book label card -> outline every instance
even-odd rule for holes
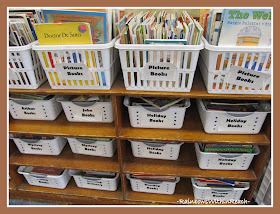
[[[93,78],[90,75],[90,73],[88,67],[83,63],[58,63],[54,65],[56,66],[55,67],[58,71],[60,79],[73,80],[80,80],[78,79],[89,80]]]
[[[253,89],[257,89],[255,90],[261,89],[266,82],[271,78],[271,75],[258,72],[245,68],[237,66],[231,66],[231,67],[228,74],[227,73],[226,82],[233,85],[234,85],[246,87]]]
[[[99,105],[95,105],[86,107],[79,106],[78,102],[73,102],[77,105],[73,105],[71,106],[71,110],[74,114],[73,115],[74,119],[78,120],[87,121],[91,121],[102,122],[103,120],[102,115],[102,109]],[[80,103],[83,104],[83,102]],[[86,103],[88,103],[87,101]]]
[[[175,81],[177,68],[174,64],[170,63],[156,62],[149,62],[144,65],[142,72],[142,79],[145,80],[150,80],[169,81]]]

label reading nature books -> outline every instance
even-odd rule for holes
[[[226,81],[228,83],[234,85],[246,87],[258,90],[264,87],[264,83],[268,81],[271,77],[271,75],[266,74],[258,72],[245,68],[237,66],[231,66],[231,67],[227,76]]]
[[[86,80],[90,80],[93,78],[90,76],[90,72],[87,66],[83,63],[59,63],[55,64],[55,66],[58,70],[59,75],[60,79],[73,80],[80,80],[78,79]]]
[[[143,68],[142,73],[142,79],[145,80],[151,80],[170,81],[175,81],[177,68],[174,64],[170,63],[156,62],[147,62]]]

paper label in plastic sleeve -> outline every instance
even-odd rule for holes
[[[151,80],[170,81],[175,81],[177,68],[174,64],[170,63],[156,62],[150,62],[146,63],[142,70],[142,79],[145,80]]]
[[[85,79],[83,80],[88,80],[93,79],[90,77],[90,73],[88,67],[83,63],[59,63],[55,64],[55,66],[58,71],[60,79],[74,80]]]
[[[238,66],[231,66],[231,69],[230,67],[229,72],[226,77],[226,82],[230,84],[240,86],[247,87],[252,89],[256,89],[257,90],[262,88],[266,81],[267,82],[271,77],[271,75],[267,74],[266,74],[252,70]]]

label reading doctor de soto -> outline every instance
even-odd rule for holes
[[[177,70],[177,68],[174,64],[170,63],[156,62],[147,62],[143,68],[142,73],[142,79],[147,80],[151,80],[170,81],[174,81],[176,77],[175,75]]]
[[[81,79],[88,80],[93,78],[90,78],[90,73],[88,67],[83,63],[57,63],[59,64],[55,64],[55,66],[58,70],[60,75],[60,79],[78,80]]]
[[[257,90],[262,88],[265,82],[270,78],[271,78],[271,75],[266,74],[255,71],[245,68],[237,66],[232,66],[229,71],[227,82],[230,84],[240,86],[246,87]]]

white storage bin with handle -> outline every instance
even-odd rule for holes
[[[36,100],[18,99],[14,99],[10,98],[9,101],[9,110],[11,114],[14,119],[33,120],[55,120],[62,110],[61,104],[56,101],[56,96],[54,96],[54,97],[48,100]]]
[[[106,90],[110,89],[116,76],[120,66],[118,53],[114,46],[116,38],[106,44],[75,45],[33,45],[32,48],[37,51],[41,62],[44,69],[50,85],[52,89],[83,89]]]
[[[240,112],[207,110],[202,100],[197,98],[197,105],[202,123],[204,128],[205,132],[209,133],[218,134],[255,134],[259,133],[267,115],[270,111],[270,104],[266,101],[258,101],[260,106],[263,111],[247,112]]]
[[[198,164],[201,169],[223,170],[247,170],[249,167],[255,155],[259,155],[260,151],[258,146],[254,146],[253,149],[253,153],[227,153],[207,152],[202,152],[198,144],[199,143],[195,143],[195,148]]]
[[[48,155],[59,155],[63,149],[67,141],[65,138],[61,137],[56,137],[53,139],[25,139],[13,138],[14,141],[17,147],[21,153],[25,154],[29,154]]]
[[[20,166],[17,171],[19,172],[17,173],[24,175],[25,178],[30,185],[40,186],[45,187],[61,189],[64,189],[67,185],[71,177],[69,174],[67,169],[65,169],[61,175],[48,175],[32,173],[24,172],[24,169],[27,167],[25,166]]]
[[[245,190],[247,190],[250,188],[249,183],[244,187],[237,188],[233,187],[204,187],[198,186],[195,182],[194,178],[191,178],[191,180],[193,188],[194,198],[197,200],[222,200],[226,201],[235,200],[239,200]]]
[[[128,107],[129,116],[130,120],[130,123],[132,127],[141,128],[155,128],[176,129],[180,129],[183,125],[186,109],[186,108],[190,107],[190,101],[188,98],[184,99],[184,107],[172,106],[166,108],[162,110],[159,109],[155,107],[143,106],[131,106],[130,103],[130,99],[129,97],[125,97],[124,101],[124,105]]]
[[[78,170],[69,170],[69,174],[74,177],[74,179],[78,187],[83,188],[101,190],[112,191],[116,191],[117,189],[120,178],[119,173],[116,173],[116,175],[114,178],[110,178],[90,177],[84,176],[79,173],[82,171]]]
[[[257,47],[249,46],[223,47],[210,45],[203,37],[202,39],[206,48],[201,51],[198,64],[204,80],[208,93],[225,94],[271,94],[272,83],[271,78],[271,71],[272,67],[271,58],[271,47]]]
[[[148,142],[136,141],[130,140],[133,154],[136,157],[147,158],[158,159],[173,160],[177,160],[179,156],[180,148],[183,143],[173,143],[153,142]]]
[[[70,146],[73,153],[88,155],[106,157],[112,157],[114,154],[117,148],[116,141],[113,139],[109,141],[93,140],[89,139],[75,138],[67,138],[68,141]]]
[[[120,38],[116,42],[115,46],[119,51],[125,86],[127,90],[156,91],[185,92],[190,92],[192,86],[194,75],[196,69],[199,53],[199,52],[204,46],[202,42],[198,45],[186,45],[174,44],[170,45],[158,44],[120,44]]]
[[[132,178],[130,174],[126,174],[127,179],[129,179],[131,184],[131,188],[133,191],[140,192],[152,193],[163,194],[167,194],[169,195],[174,194],[176,185],[180,180],[180,177],[176,177],[175,181],[164,181],[148,180],[142,179]]]
[[[106,102],[93,101],[89,102],[90,101],[76,102],[68,101],[67,96],[62,96],[64,97],[58,97],[57,102],[61,102],[63,109],[68,121],[73,122],[91,122],[108,123],[112,123],[114,120],[113,107],[113,103],[112,101]]]
[[[32,50],[32,45],[38,44],[37,41],[30,44],[23,46],[9,47],[9,88],[14,89],[37,89],[41,84],[47,80],[47,78],[41,64],[37,53]]]

